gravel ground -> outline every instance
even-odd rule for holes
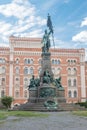
[[[48,117],[41,118],[43,117],[32,117],[26,118],[22,117],[24,118],[16,117],[8,117],[8,119],[1,121],[0,122],[0,130],[87,130],[87,118],[83,117],[81,117],[73,115],[69,112],[46,112],[50,114],[49,115]]]

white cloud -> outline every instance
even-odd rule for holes
[[[27,16],[31,15],[35,13],[35,7],[29,3],[29,2],[25,0],[26,1],[20,0],[18,0],[18,3],[17,0],[14,0],[12,3],[4,5],[0,5],[0,13],[7,17],[9,17],[13,16],[20,19],[23,19]],[[24,4],[27,2],[29,4]]]
[[[87,26],[87,17],[85,18],[84,19],[81,23],[81,27],[86,26]]]
[[[77,42],[87,43],[87,31],[83,31],[79,33],[72,37],[72,41]]]
[[[46,24],[46,19],[41,18],[41,17],[36,15],[37,10],[36,10],[35,6],[31,4],[28,0],[13,0],[11,3],[3,5],[0,5],[0,14],[1,14],[5,17],[6,17],[6,19],[4,18],[5,19],[0,20],[0,34],[1,44],[2,42],[4,43],[8,42],[8,38],[10,35],[21,36],[31,36],[31,37],[33,36],[38,37],[42,35],[42,29],[39,29]],[[12,19],[11,15],[15,17]],[[11,22],[6,22],[7,21],[5,20],[9,21]],[[10,21],[13,20],[12,22]]]

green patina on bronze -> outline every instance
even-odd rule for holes
[[[42,41],[42,53],[41,57],[42,57],[41,67],[41,71],[39,77],[40,78],[35,78],[33,74],[32,78],[30,80],[29,90],[30,90],[31,97],[32,99],[32,94],[34,98],[38,98],[38,102],[40,98],[41,99],[45,99],[43,100],[44,102],[44,106],[48,109],[57,109],[58,107],[58,99],[55,102],[54,98],[56,97],[57,99],[58,97],[58,95],[62,95],[64,90],[64,89],[61,83],[61,77],[59,77],[55,79],[54,76],[53,71],[52,73],[51,60],[51,56],[50,49],[51,45],[50,41],[50,37],[51,35],[52,39],[54,45],[53,29],[52,23],[49,14],[48,15],[47,25],[47,29],[45,29],[45,30]]]
[[[44,106],[49,110],[53,110],[51,109],[55,110],[54,109],[56,110],[58,107],[58,103],[55,101],[49,100],[44,102]]]

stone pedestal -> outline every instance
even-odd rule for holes
[[[29,92],[29,97],[28,101],[31,102],[36,102],[37,100],[38,94],[38,90],[36,89],[30,89]]]

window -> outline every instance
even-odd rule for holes
[[[24,61],[25,64],[28,64],[28,62],[26,58]]]
[[[68,86],[71,87],[71,79],[69,79],[68,82]]]
[[[77,71],[76,68],[73,68],[73,72],[75,75]]]
[[[28,95],[27,91],[24,91],[24,97],[27,98],[28,96]]]
[[[68,93],[68,97],[71,98],[72,96],[72,94],[70,90]]]
[[[25,67],[24,70],[24,74],[28,74],[28,67]]]
[[[15,93],[15,97],[18,98],[19,96],[19,91],[16,91]]]
[[[76,62],[76,60],[74,60],[74,65]]]
[[[60,64],[60,60],[57,60],[57,64]]]
[[[16,59],[16,64],[19,64],[19,59]]]
[[[74,91],[74,98],[78,97],[77,96],[77,91]]]
[[[0,63],[2,63],[3,62],[1,57],[0,59]]]
[[[52,61],[52,64],[55,64],[54,58]]]
[[[16,67],[15,71],[17,75],[18,73],[19,75],[19,67]]]
[[[70,60],[68,60],[68,63],[70,63]]]
[[[7,62],[5,61],[7,60],[3,59],[3,63]]]
[[[55,60],[55,64],[57,65],[57,60]]]
[[[42,60],[40,58],[38,62],[40,65],[42,62]]]
[[[73,86],[77,87],[76,86],[76,79],[74,79],[73,82]]]
[[[2,73],[5,73],[6,71],[5,67],[2,67]]]
[[[24,62],[26,64],[33,64],[33,59],[25,59]]]
[[[30,69],[30,74],[34,74],[34,70],[32,66]]]
[[[52,59],[52,64],[56,65],[60,64],[60,60]]]
[[[26,63],[30,64],[31,63],[30,59],[27,59],[28,62]]]
[[[60,75],[61,70],[59,67],[57,70],[58,75],[59,73]]]
[[[5,95],[5,93],[3,89],[1,92],[1,97],[4,97]]]
[[[6,62],[7,61],[3,58],[0,58],[0,63],[2,64]]]
[[[41,72],[41,68],[38,69],[38,74],[42,73]]]
[[[71,74],[71,68],[68,68],[68,74]]]
[[[32,58],[30,63],[33,64],[34,62]]]
[[[28,79],[29,80],[28,78],[24,78],[24,87],[28,87],[29,83]]]
[[[16,81],[19,81],[19,78],[16,78]]]

